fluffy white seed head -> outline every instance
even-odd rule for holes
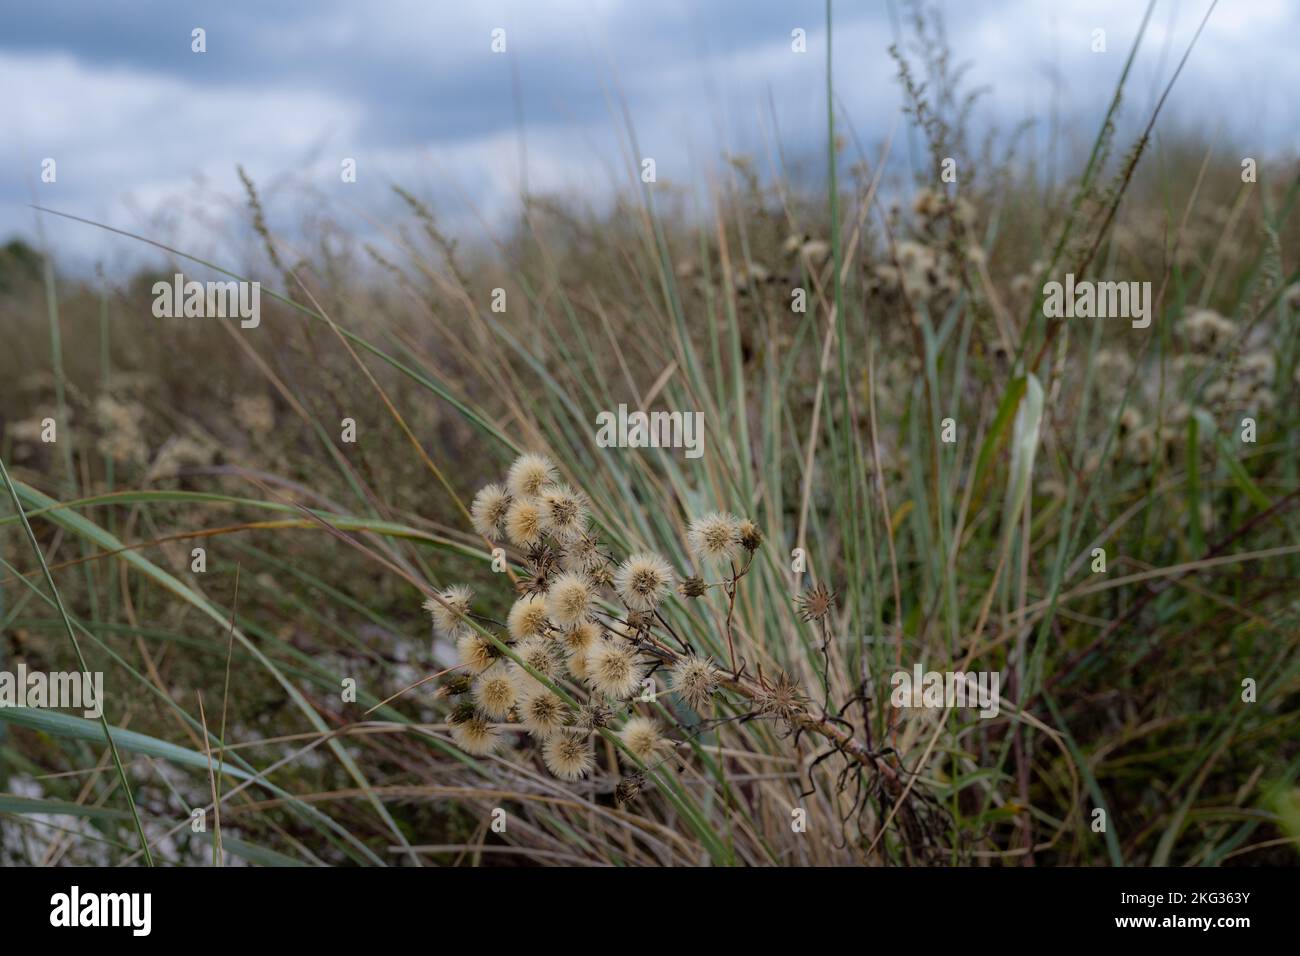
[[[541,525],[543,532],[560,542],[566,542],[578,537],[586,531],[588,520],[588,509],[585,496],[566,485],[558,484],[543,486],[537,495],[541,513]]]
[[[505,517],[505,533],[511,544],[524,549],[531,548],[540,542],[542,535],[542,522],[541,509],[535,500],[528,498],[514,498],[507,509]]]
[[[513,648],[517,656],[529,667],[551,680],[557,679],[562,665],[562,659],[558,646],[549,638],[534,636],[520,642]],[[511,672],[521,697],[544,687],[527,669],[512,661]]]
[[[711,707],[712,697],[718,685],[718,674],[716,668],[706,659],[694,656],[688,656],[682,658],[671,670],[671,686],[696,712],[703,712]]]
[[[479,674],[491,667],[498,659],[499,655],[496,647],[486,638],[476,632],[468,632],[457,639],[457,652],[460,662],[470,674]]]
[[[526,594],[518,599],[512,607],[507,618],[507,624],[510,636],[517,641],[544,634],[548,623],[547,601],[542,595]]]
[[[544,739],[559,731],[566,723],[568,716],[568,707],[558,695],[535,682],[533,687],[524,694],[517,705],[517,711],[520,721],[527,731],[536,737]]]
[[[586,619],[593,607],[595,598],[595,590],[584,575],[571,572],[565,572],[556,578],[546,595],[546,609],[551,621],[563,628],[573,627]]]
[[[439,592],[440,601],[431,597],[426,599],[422,606],[430,613],[438,634],[443,637],[456,638],[473,631],[466,621],[472,599],[472,591],[466,586],[456,585]]]
[[[491,753],[499,747],[502,741],[500,730],[491,724],[482,715],[476,715],[468,719],[451,724],[451,732],[454,742],[465,752],[474,756],[484,756]]]
[[[569,731],[560,731],[553,734],[547,738],[542,751],[544,763],[553,775],[563,780],[572,782],[581,779],[593,769],[595,762],[594,751],[589,737],[585,734]]]
[[[619,740],[644,764],[652,764],[657,762],[671,750],[671,745],[662,735],[659,724],[651,718],[636,716],[629,719],[618,733]],[[625,763],[632,763],[624,753],[619,753]]]
[[[471,688],[471,694],[480,711],[493,720],[502,721],[506,719],[518,696],[516,684],[509,670],[503,661],[498,661],[477,677]]]
[[[654,609],[672,589],[674,581],[674,573],[668,562],[659,555],[649,552],[642,552],[631,556],[620,565],[615,575],[615,587],[623,601],[633,610],[646,611]]]
[[[495,483],[484,486],[476,495],[471,506],[471,521],[476,532],[491,541],[499,541],[505,529],[506,516],[511,502],[511,497],[503,487]]]
[[[507,477],[507,486],[510,494],[517,498],[531,498],[536,496],[544,486],[554,483],[556,476],[556,469],[550,459],[544,455],[528,453],[521,456],[512,464]]]
[[[740,519],[730,513],[712,512],[701,517],[692,522],[687,533],[688,548],[698,562],[727,562],[735,557],[740,547]]]
[[[622,699],[631,696],[639,687],[646,668],[638,659],[635,647],[628,642],[618,639],[597,642],[586,658],[587,682],[597,691],[611,698]]]

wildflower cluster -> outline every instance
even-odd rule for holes
[[[662,762],[676,750],[658,719],[633,711],[656,670],[665,667],[672,692],[697,714],[708,714],[724,680],[718,666],[677,637],[661,613],[667,601],[699,598],[719,586],[730,599],[764,537],[756,525],[727,512],[711,512],[690,523],[685,542],[700,574],[681,578],[664,556],[649,550],[636,551],[617,564],[593,528],[588,497],[560,480],[554,463],[544,455],[524,454],[513,463],[504,482],[483,486],[469,509],[475,530],[495,546],[503,543],[514,548],[525,571],[516,584],[519,592],[502,625],[472,611],[473,593],[461,584],[446,588],[424,602],[439,637],[455,644],[459,665],[456,675],[443,685],[443,692],[455,701],[448,720],[454,742],[465,752],[481,757],[504,749],[511,733],[520,729],[534,739],[547,770],[562,780],[575,781],[591,775],[597,766],[594,735],[619,720],[620,757],[631,775]],[[617,791],[625,795],[641,789],[636,776]],[[725,580],[709,584],[702,575],[721,573]]]

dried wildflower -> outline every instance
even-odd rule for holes
[[[607,561],[603,561],[593,567],[588,568],[586,572],[594,587],[611,589],[615,588],[615,570],[612,564]]]
[[[748,552],[755,552],[762,545],[763,535],[757,524],[747,519],[740,523],[739,530],[739,539],[742,546]]]
[[[449,724],[454,724],[464,722],[474,718],[479,713],[472,702],[462,701],[455,706],[448,715],[448,720]]]
[[[489,718],[500,721],[506,719],[517,698],[517,688],[509,670],[503,662],[498,662],[483,672],[473,684],[472,691],[473,697],[480,710]]]
[[[620,780],[615,789],[615,798],[617,806],[621,808],[635,800],[639,795],[644,786],[646,778],[642,771],[638,770],[628,774]]]
[[[939,214],[944,204],[944,197],[936,191],[927,187],[923,187],[914,195],[912,203],[912,211],[919,219],[926,220],[936,218]]]
[[[797,258],[812,271],[820,271],[831,258],[833,250],[831,244],[825,240],[815,239],[807,233],[790,235],[782,244],[782,250],[785,255],[792,258]]]
[[[627,749],[644,764],[652,764],[672,750],[672,745],[663,735],[658,722],[650,718],[635,715],[627,721],[617,735]],[[625,762],[629,762],[626,753],[620,753]]]
[[[718,686],[718,672],[711,662],[706,659],[694,656],[686,656],[679,660],[671,670],[671,686],[696,712],[702,712],[711,706],[712,697]]]
[[[544,634],[548,625],[547,600],[543,597],[535,594],[526,594],[518,599],[512,607],[507,618],[507,624],[510,635],[517,642],[530,637]]]
[[[548,457],[538,454],[524,454],[514,462],[508,472],[507,481],[508,490],[515,498],[531,498],[537,496],[543,487],[554,483],[556,476],[555,466]]]
[[[616,699],[626,698],[636,691],[645,672],[645,665],[638,660],[636,650],[629,642],[619,639],[613,639],[598,643],[589,653],[586,661],[587,681],[596,691]]]
[[[522,594],[543,594],[549,589],[556,562],[555,555],[551,548],[539,543],[530,550],[525,566],[526,574],[516,584],[517,590]]]
[[[565,725],[568,714],[567,705],[557,694],[535,682],[521,697],[516,707],[521,723],[528,732],[539,738],[545,738],[559,730]]]
[[[613,710],[599,700],[591,700],[579,708],[574,718],[574,726],[583,730],[592,731],[607,726],[613,717]]]
[[[461,715],[461,719],[455,719],[457,715],[453,715],[450,729],[453,740],[460,749],[473,756],[484,756],[490,754],[499,747],[502,741],[500,729],[494,726],[482,715],[472,711],[468,716]]]
[[[495,663],[501,653],[497,647],[485,637],[477,633],[470,632],[461,636],[457,641],[457,652],[459,660],[470,674],[478,674],[484,671]]]
[[[472,630],[466,621],[473,595],[470,589],[462,585],[456,585],[439,593],[440,601],[432,597],[426,599],[422,606],[430,613],[438,634],[445,637],[458,638]]]
[[[565,570],[585,573],[598,566],[608,564],[606,557],[600,552],[597,540],[590,533],[582,533],[565,540],[560,563]]]
[[[558,676],[561,661],[555,643],[546,637],[535,636],[526,639],[515,646],[514,651],[522,662],[550,680]],[[528,671],[514,664],[516,677],[522,689],[539,683]]]
[[[696,576],[692,576],[684,579],[679,586],[679,592],[683,597],[690,598],[697,598],[703,596],[707,591],[707,586],[705,582],[702,578]]]
[[[578,681],[587,681],[590,673],[589,664],[589,650],[584,650],[567,655],[566,662],[569,674]]]
[[[637,640],[652,627],[655,621],[654,613],[650,611],[630,611],[627,616],[625,632],[631,640]]]
[[[600,628],[596,623],[589,620],[585,620],[562,632],[560,640],[572,668],[572,662],[575,657],[584,657],[595,645],[600,638]]]
[[[1236,327],[1232,321],[1209,309],[1196,309],[1182,319],[1181,324],[1182,331],[1192,348],[1199,351],[1215,351],[1228,342],[1235,333]]]
[[[835,606],[835,593],[819,583],[811,588],[801,593],[796,599],[796,607],[801,618],[806,621],[819,621],[827,616]]]
[[[520,548],[532,548],[541,541],[542,531],[542,518],[540,506],[533,499],[517,498],[510,503],[505,516],[505,531],[509,542]]]
[[[1236,372],[1244,381],[1256,386],[1264,386],[1270,384],[1274,378],[1276,366],[1273,354],[1266,350],[1257,350],[1244,354],[1237,363]]]
[[[772,682],[763,681],[755,698],[760,714],[767,717],[775,717],[790,727],[804,710],[804,699],[796,681],[782,670]]]
[[[615,588],[624,602],[633,610],[646,611],[654,609],[669,592],[673,584],[674,576],[671,566],[659,555],[649,552],[643,552],[632,555],[620,565],[614,577]]]
[[[477,533],[491,541],[499,540],[504,530],[507,512],[511,503],[511,497],[502,486],[495,484],[487,484],[477,493],[471,506],[471,521]]]
[[[542,531],[558,541],[565,542],[582,535],[586,530],[588,520],[585,496],[566,485],[547,485],[540,490],[538,497],[541,513]]]
[[[588,579],[579,573],[565,572],[554,581],[546,595],[546,610],[552,622],[563,628],[571,627],[585,620],[594,606],[595,591]]]
[[[712,512],[692,522],[687,533],[687,544],[690,551],[697,561],[727,562],[734,558],[740,545],[740,520],[730,513]]]
[[[441,685],[440,692],[443,696],[453,697],[460,696],[470,693],[472,686],[472,679],[467,675],[463,674],[459,674],[451,677]]]
[[[550,772],[560,779],[572,782],[580,779],[592,770],[595,764],[594,750],[590,740],[585,734],[564,731],[553,734],[547,739],[542,750],[544,763]]]

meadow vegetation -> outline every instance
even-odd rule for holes
[[[162,246],[156,267],[133,276],[65,277],[57,256],[15,242],[0,254],[0,456],[8,474],[0,516],[0,666],[76,667],[74,643],[105,677],[120,774],[100,724],[64,712],[0,710],[0,863],[142,862],[141,830],[155,863],[538,865],[1101,865],[1294,863],[1300,813],[1300,283],[1300,163],[1261,155],[1257,182],[1243,182],[1239,153],[1120,113],[1121,95],[1069,176],[1052,176],[1016,135],[974,141],[971,99],[926,21],[897,59],[919,154],[910,172],[900,139],[860,145],[849,116],[830,116],[819,172],[787,170],[780,157],[729,157],[709,183],[663,187],[637,180],[604,211],[531,194],[512,229],[450,237],[432,206],[404,189],[383,249],[325,225],[288,238],[268,230],[256,184],[246,177],[247,262],[206,264]],[[261,325],[152,316],[150,286],[176,273],[262,282]],[[1064,277],[1152,282],[1153,322],[1044,318],[1043,285]],[[923,669],[1001,673],[1001,711],[891,706],[891,674]],[[703,414],[703,450],[599,447],[596,417],[620,408]],[[190,814],[218,802],[200,833]]]

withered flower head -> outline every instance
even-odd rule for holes
[[[679,591],[683,597],[690,598],[697,598],[703,596],[707,591],[707,586],[704,580],[699,577],[692,576],[684,579],[679,586]]]
[[[519,593],[540,595],[545,593],[550,587],[551,579],[556,567],[556,556],[550,547],[540,542],[529,549],[525,564],[526,575],[517,582],[516,588]]]
[[[471,702],[465,701],[457,704],[450,713],[447,721],[452,724],[462,723],[472,719],[477,715],[477,710]]]
[[[574,726],[581,729],[591,731],[607,726],[613,717],[613,710],[602,701],[592,700],[579,708],[574,719]]]
[[[625,775],[618,783],[615,790],[616,803],[620,808],[634,801],[639,795],[645,784],[645,775],[642,771],[638,770]]]
[[[470,692],[472,683],[472,679],[467,675],[463,674],[459,674],[451,677],[444,682],[440,688],[442,695],[450,697],[461,696]]]
[[[718,675],[715,667],[706,659],[694,656],[685,656],[672,668],[671,677],[672,689],[676,692],[697,712],[702,712],[709,707],[718,683]]]
[[[652,627],[655,619],[653,613],[649,611],[630,611],[627,617],[626,623],[628,628],[632,631],[637,633],[645,631]]]
[[[796,607],[801,618],[806,621],[820,620],[827,616],[835,606],[835,593],[827,588],[822,584],[818,583],[808,590],[801,593],[796,600]]]
[[[804,712],[804,698],[797,683],[788,673],[781,670],[773,681],[761,680],[759,692],[755,698],[760,714],[778,719],[788,726],[792,726],[796,718]]]
[[[615,568],[609,561],[603,561],[588,569],[588,577],[594,585],[600,588],[613,589],[615,585]]]
[[[747,552],[754,552],[761,546],[763,539],[763,534],[755,523],[747,519],[741,522],[739,530],[741,543]]]

